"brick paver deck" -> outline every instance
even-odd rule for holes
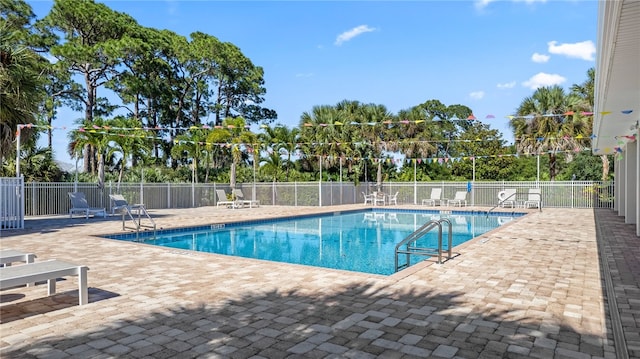
[[[378,276],[164,248],[98,238],[93,235],[120,232],[121,224],[117,218],[72,219],[62,218],[28,219],[25,230],[0,232],[0,247],[36,252],[39,261],[54,258],[89,265],[89,305],[78,307],[76,277],[57,282],[58,294],[47,298],[45,285],[7,289],[0,292],[0,357],[5,358],[123,357],[130,358],[584,358],[617,358],[622,356],[620,342],[631,357],[640,355],[640,334],[637,317],[640,300],[640,250],[632,228],[609,210],[546,209],[524,216],[455,249],[460,255],[444,264],[419,265],[389,277]],[[323,211],[328,208],[265,207],[248,209],[205,208],[151,211],[159,226],[166,228]],[[611,315],[606,293],[607,283],[613,288],[619,315]],[[614,333],[619,325],[627,340],[614,342]]]

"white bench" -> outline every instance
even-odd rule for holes
[[[29,253],[23,252],[16,250],[9,249],[5,250],[0,250],[0,265],[5,266],[10,266],[12,263],[17,262],[33,263],[35,258],[36,257],[34,253]]]
[[[28,253],[16,250],[10,249],[5,250],[0,250],[0,267],[7,267],[12,265],[12,263],[19,262],[29,263],[33,263],[36,257],[35,253]],[[31,286],[35,283],[28,283],[27,286]]]
[[[88,296],[87,275],[88,267],[57,260],[45,261],[14,266],[0,268],[0,290],[7,288],[14,287],[46,280],[48,284],[48,295],[53,295],[56,291],[56,279],[60,277],[71,276],[78,276],[79,300],[79,305],[84,305],[88,303]]]

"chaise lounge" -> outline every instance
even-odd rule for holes
[[[219,188],[216,192],[218,199],[216,206],[218,207],[222,205],[231,208],[236,208],[237,205],[235,201],[229,201],[226,194],[224,190],[220,189]]]
[[[516,203],[516,198],[517,190],[515,189],[506,189],[498,193],[498,204],[503,208],[508,206],[513,208],[516,207],[517,201]]]
[[[456,206],[456,205],[461,207],[464,202],[464,206],[468,205],[466,200],[467,192],[465,191],[457,191],[454,198],[453,199],[449,199],[447,203],[448,206]]]
[[[432,188],[430,198],[426,199],[422,199],[422,205],[428,205],[435,206],[442,205],[443,201],[442,196],[442,189],[440,188]]]
[[[122,218],[123,230],[127,229],[125,224],[127,215],[134,224],[137,231],[139,231],[141,227],[153,228],[155,230],[156,226],[155,222],[148,213],[144,204],[129,204],[122,194],[113,194],[109,196],[112,203],[112,209],[111,207],[112,214],[121,214]],[[146,225],[142,225],[142,215],[147,218],[150,224]]]
[[[83,192],[70,192],[68,193],[71,203],[71,207],[69,211],[70,218],[73,218],[73,213],[79,213],[85,216],[86,219],[88,219],[90,214],[94,216],[100,214],[106,219],[106,208],[94,207],[90,207]]]
[[[233,194],[236,200],[239,204],[243,206],[247,205],[251,208],[254,206],[258,208],[260,204],[258,200],[251,200],[245,199],[244,195],[241,189],[233,189]]]

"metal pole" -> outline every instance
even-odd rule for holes
[[[256,149],[254,146],[253,165],[253,172],[252,199],[254,201],[256,201],[256,157],[255,153]]]
[[[196,171],[196,167],[194,163],[192,163],[192,184],[191,188],[192,190],[191,195],[192,193],[192,208],[195,208],[195,181]]]
[[[537,177],[536,181],[539,182],[540,180],[540,156],[538,153],[537,158]]]
[[[473,168],[472,179],[475,183],[476,173],[476,164],[475,157],[472,157]]]
[[[343,200],[344,200],[343,192],[342,175],[342,157],[339,157],[340,173],[339,185],[340,191],[340,204],[344,204]]]
[[[16,177],[20,177],[20,145],[21,129],[21,125],[17,125],[16,138]]]
[[[322,207],[322,157],[320,154],[319,159],[319,175],[320,173],[319,180],[319,207]]]
[[[74,192],[77,192],[78,178],[78,165],[79,157],[76,156],[75,169],[75,177],[74,188]]]
[[[414,168],[414,205],[417,204],[417,162],[414,158],[413,160]]]

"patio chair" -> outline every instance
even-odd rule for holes
[[[447,203],[448,206],[452,206],[450,205],[457,206],[462,206],[464,202],[464,206],[468,205],[467,204],[466,197],[468,192],[464,191],[457,191],[453,199],[449,199]]]
[[[129,211],[140,208],[145,208],[144,204],[136,204],[130,205],[123,195],[117,194],[109,195],[112,203],[111,212],[113,213],[111,214],[120,213],[124,211]]]
[[[364,205],[370,204],[373,205],[373,201],[375,196],[375,194],[367,194],[363,192],[362,193],[364,200]]]
[[[229,208],[235,208],[236,206],[236,202],[232,200],[231,201],[227,199],[227,196],[224,190],[220,189],[219,188],[216,192],[218,199],[217,203],[217,207],[221,206],[222,205],[226,206]]]
[[[260,205],[258,200],[251,200],[245,199],[244,195],[241,189],[233,189],[233,194],[235,197],[236,202],[237,202],[243,206],[248,204],[251,209],[253,206],[258,207]]]
[[[442,196],[442,189],[440,188],[432,188],[430,198],[422,200],[422,205],[430,205],[434,206],[441,205],[443,201]]]
[[[524,207],[527,208],[541,208],[541,189],[537,188],[532,188],[534,189],[529,189],[528,193],[528,197],[526,201],[524,203]]]
[[[155,228],[155,223],[147,211],[144,204],[129,204],[122,194],[114,194],[109,196],[111,200],[112,204],[111,210],[113,214],[122,214],[123,231],[126,229],[125,222],[126,224],[125,218],[127,215],[135,225],[135,229],[139,231],[141,227]],[[143,215],[152,223],[149,225],[143,225],[141,221]]]
[[[400,192],[396,192],[396,193],[387,197],[387,204],[390,205],[391,205],[393,201],[393,204],[397,205],[397,197],[399,193]]]
[[[0,289],[26,285],[42,281],[47,281],[48,295],[54,294],[56,290],[56,284],[57,278],[69,276],[78,276],[79,305],[84,305],[88,303],[88,296],[87,275],[88,267],[57,260],[50,260],[48,261],[38,262],[21,265],[0,268]]]
[[[499,205],[504,208],[504,207],[509,206],[513,208],[516,207],[516,193],[517,193],[516,189],[506,189],[498,193],[498,195]]]
[[[103,217],[106,218],[106,208],[94,207],[90,207],[83,192],[69,192],[68,195],[71,202],[71,207],[69,211],[70,218],[73,218],[73,213],[80,213],[84,215],[88,219],[90,214],[93,215],[102,214]]]
[[[384,206],[385,205],[386,197],[385,193],[383,192],[374,192],[373,195],[373,202],[374,206],[380,204]]]

